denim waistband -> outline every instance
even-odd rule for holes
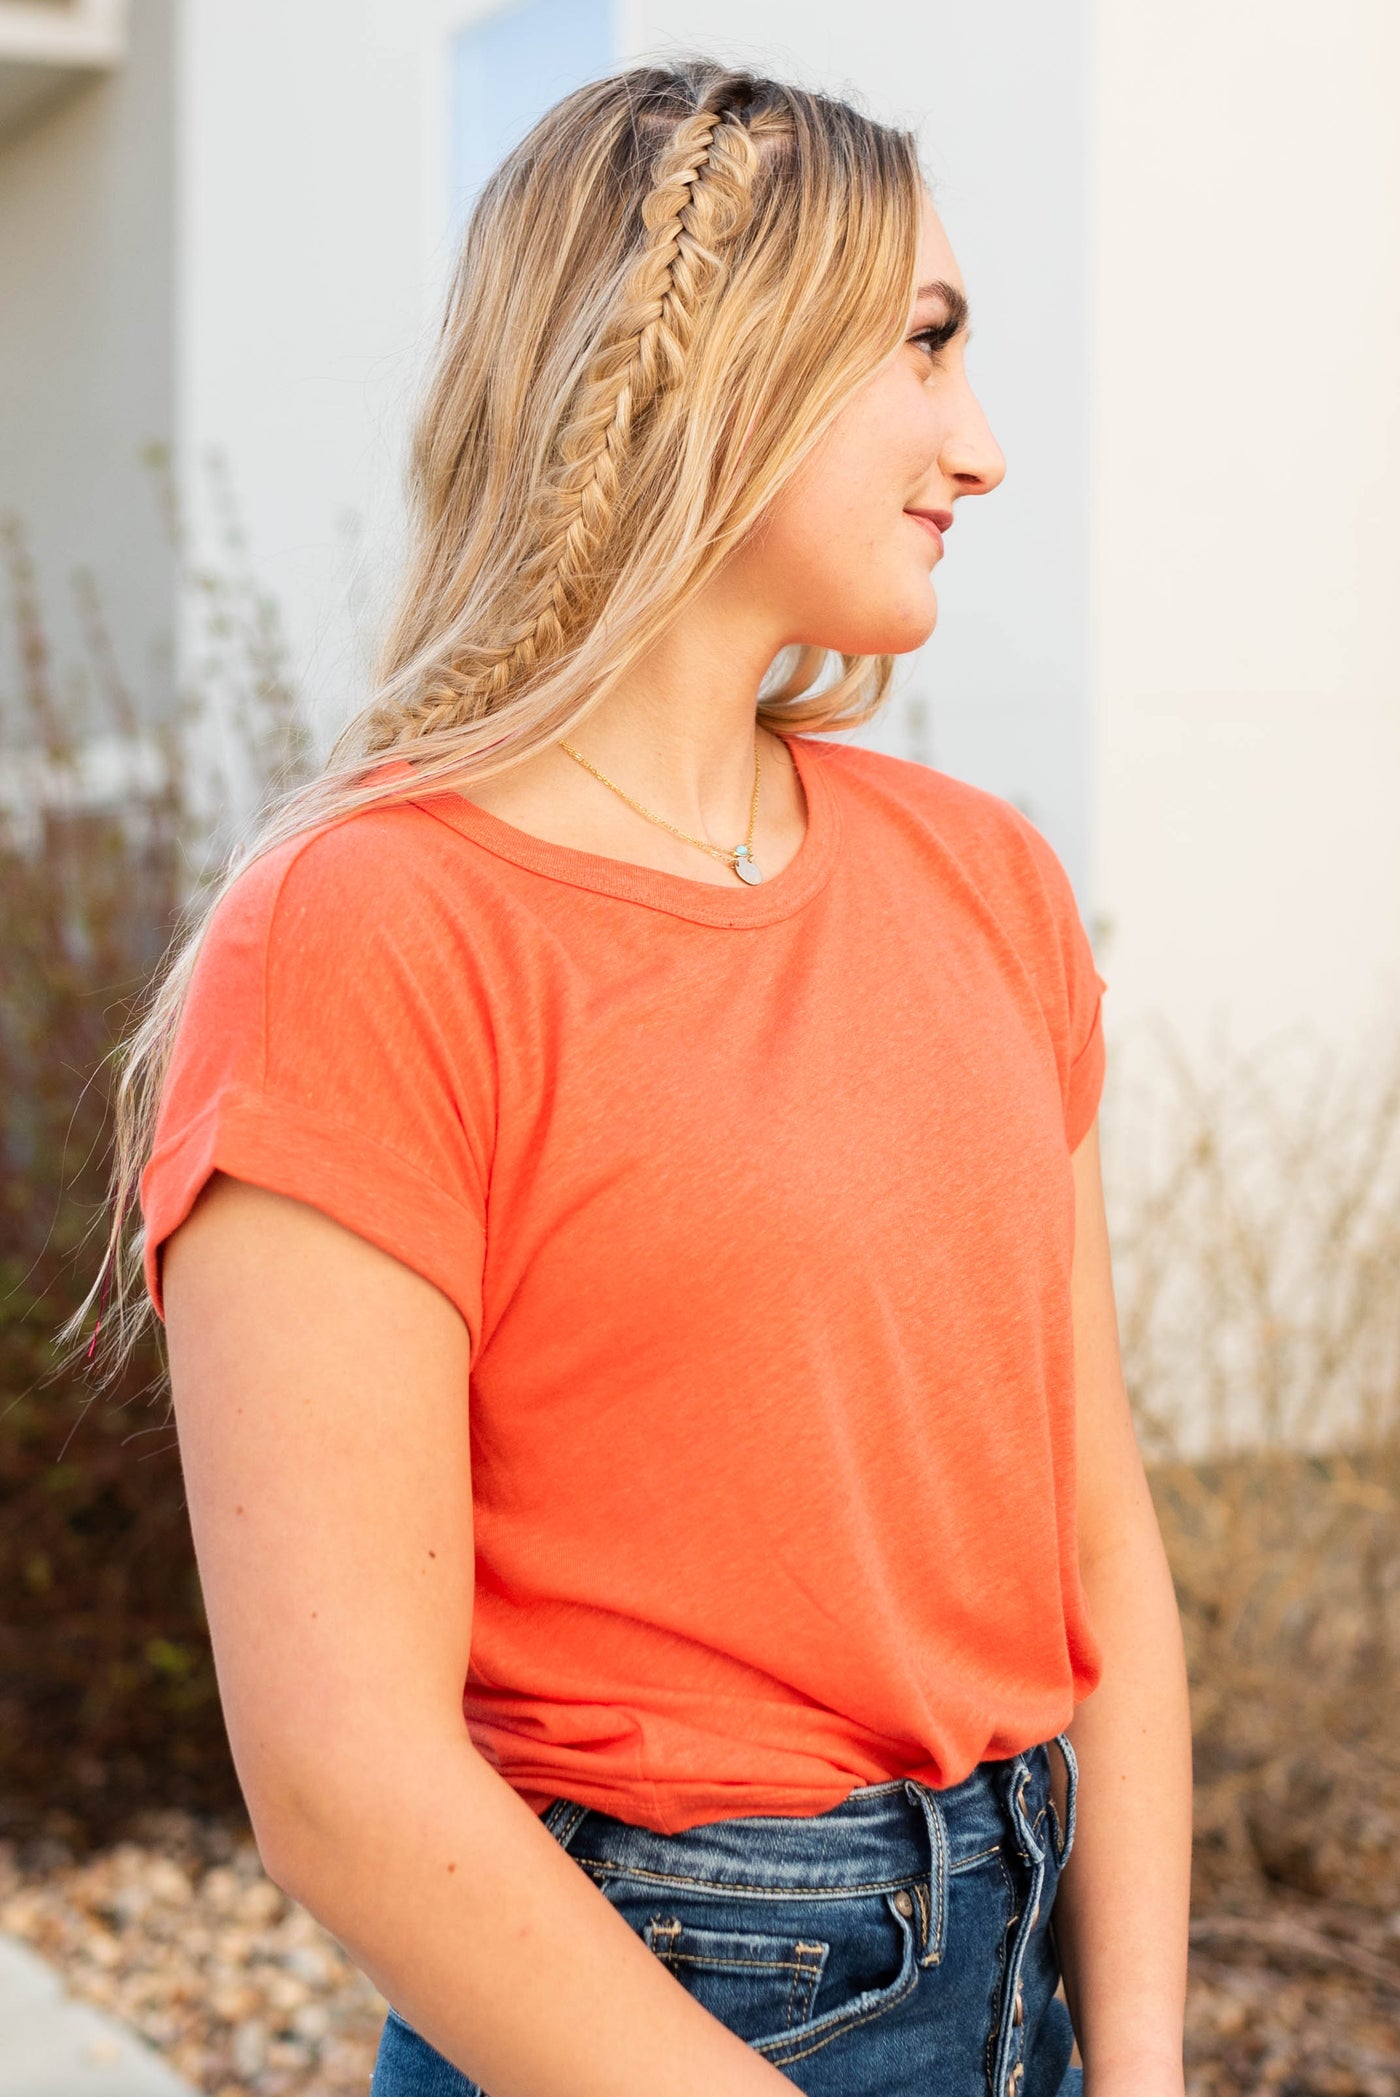
[[[704,1822],[676,1833],[662,1834],[560,1796],[542,1816],[554,1837],[585,1868],[663,1887],[691,1888],[764,1899],[838,1897],[908,1888],[926,1891],[923,1964],[934,1964],[942,1954],[948,1879],[1010,1840],[1039,1868],[1045,1860],[1050,1807],[1050,1758],[1046,1742],[1007,1758],[980,1762],[960,1783],[938,1790],[910,1777],[857,1787],[834,1807],[812,1816],[742,1816]],[[1062,1733],[1056,1736],[1070,1774],[1068,1822],[1059,1843],[1067,1851],[1074,1830],[1074,1751]]]

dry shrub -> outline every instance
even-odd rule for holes
[[[1123,1075],[1105,1110],[1105,1150],[1125,1369],[1183,1615],[1192,1690],[1197,1788],[1197,1905],[1257,1900],[1283,1890],[1378,1915],[1400,1914],[1400,1252],[1400,1029],[1386,1023],[1350,1065],[1298,1034],[1237,1060],[1221,1056],[1208,1082],[1160,1028],[1148,1077]]]
[[[1164,1024],[1112,1046],[1104,1123],[1120,1332],[1140,1432],[1147,1454],[1166,1459],[1253,1449],[1376,1447],[1394,1436],[1400,1415],[1400,1013],[1386,1012],[1347,1061],[1304,1029],[1291,1030],[1241,1056],[1217,1048],[1212,1071],[1203,1072]]]
[[[221,566],[192,567],[174,505],[166,511],[199,641],[198,679],[164,719],[152,720],[121,681],[93,576],[74,573],[87,654],[59,685],[32,563],[18,518],[0,519],[0,571],[8,585],[17,678],[0,711],[0,1246],[0,1578],[8,1599],[0,1627],[0,1835],[45,1830],[85,1842],[157,1794],[165,1803],[238,1811],[190,1540],[174,1429],[164,1401],[160,1332],[148,1333],[116,1387],[98,1392],[59,1360],[56,1331],[82,1301],[101,1262],[105,1225],[111,1058],[184,907],[216,864],[220,825],[238,793],[254,795],[307,765],[307,740],[286,668],[275,607],[255,589],[217,459],[212,462],[224,525]],[[148,458],[169,498],[168,459],[154,447]]]

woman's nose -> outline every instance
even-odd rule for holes
[[[975,397],[968,395],[968,411],[950,431],[944,445],[942,461],[945,471],[964,493],[985,494],[995,489],[1005,477],[1006,460]]]

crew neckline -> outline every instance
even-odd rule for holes
[[[778,874],[755,886],[726,887],[545,840],[485,810],[454,789],[434,790],[413,803],[499,858],[546,877],[708,925],[738,928],[768,924],[795,914],[826,882],[835,863],[841,836],[840,810],[824,769],[825,747],[797,734],[783,737],[796,768],[806,804],[806,829],[796,854]]]

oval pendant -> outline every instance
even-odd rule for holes
[[[735,871],[743,881],[750,885],[755,885],[761,882],[763,877],[758,866],[749,854],[746,845],[736,848]]]

